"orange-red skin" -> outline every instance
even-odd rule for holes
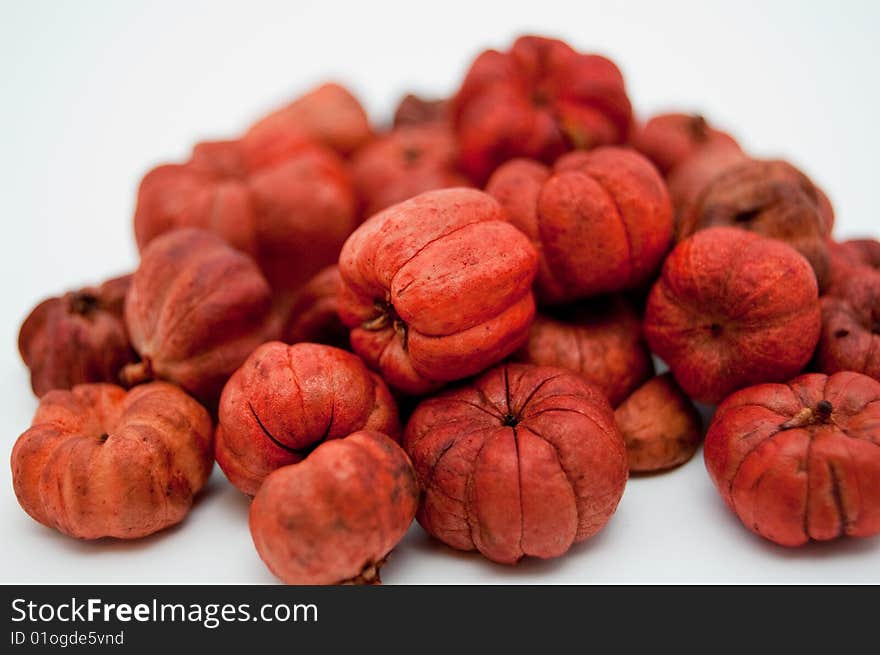
[[[340,282],[339,268],[335,265],[326,268],[309,280],[296,294],[288,311],[285,324],[282,330],[281,340],[287,343],[311,342],[324,344],[349,349],[349,331],[341,321],[338,314],[338,290]]]
[[[339,314],[351,331],[351,345],[372,369],[378,370],[389,385],[407,393],[420,394],[439,388],[443,383],[473,375],[506,357],[525,343],[535,310],[531,287],[537,267],[537,253],[527,238],[508,222],[502,208],[491,196],[474,189],[457,188],[427,192],[387,209],[366,221],[346,242],[339,261],[340,276]]]
[[[511,564],[526,556],[549,558],[562,555],[575,543],[591,537],[603,528],[615,510],[627,480],[627,464],[623,439],[615,424],[612,409],[600,391],[569,370],[506,363],[488,371],[469,384],[422,401],[411,418],[404,434],[404,447],[412,459],[423,493],[417,519],[428,533],[459,550],[476,550],[492,561]]]
[[[532,324],[528,342],[515,356],[518,361],[538,365],[559,367],[574,371],[599,388],[606,396],[613,407],[617,406],[643,382],[653,375],[654,368],[651,356],[642,337],[641,319],[623,299],[616,297],[600,299],[568,307],[552,313],[539,313]]]
[[[516,157],[526,157],[549,163],[570,149],[586,149],[625,142],[632,122],[632,110],[621,73],[613,62],[601,56],[578,53],[562,41],[534,36],[524,36],[516,40],[508,52],[487,50],[476,58],[452,102],[451,115],[459,143],[462,168],[468,176],[482,184],[501,163]]]
[[[818,341],[821,322],[816,279],[808,262],[792,248],[779,241],[734,228],[719,227],[702,230],[679,244],[665,261],[660,278],[649,295],[644,322],[645,336],[652,351],[666,361],[679,384],[690,397],[705,403],[718,403],[735,390],[757,383],[783,381],[801,372],[810,359]]]
[[[13,486],[21,507],[35,520],[72,537],[90,540],[105,537],[132,539],[146,536],[182,521],[190,509],[194,496],[204,487],[213,466],[212,423],[207,411],[177,387],[160,381],[136,387],[128,392],[118,386],[102,383],[79,385],[70,390],[53,390],[43,396],[30,428],[16,441],[11,458]]]
[[[430,123],[422,125],[399,127],[369,143],[355,154],[351,162],[351,171],[353,183],[364,208],[364,216],[371,216],[377,212],[426,191],[451,187],[470,186],[469,180],[456,169],[458,156],[455,139],[448,125]]]
[[[358,430],[378,430],[398,440],[401,432],[396,404],[384,383],[353,354],[325,345],[301,343],[290,346],[279,342],[269,342],[259,347],[231,377],[221,397],[216,438],[216,459],[229,480],[244,493],[254,496],[267,475],[278,468],[301,461],[317,445],[324,441],[343,437]]]
[[[204,230],[184,229],[170,232],[156,239],[143,251],[140,265],[134,274],[125,304],[125,320],[131,342],[142,360],[123,369],[120,377],[129,385],[151,379],[162,379],[175,383],[213,409],[226,380],[258,345],[277,336],[278,325],[271,311],[271,294],[269,286],[253,261],[246,255],[233,249],[212,233]]]
[[[409,528],[417,508],[419,491],[412,465],[403,450],[384,434],[371,431],[359,431],[343,438],[323,443],[302,462],[278,469],[267,477],[251,505],[249,524],[256,550],[269,569],[286,584],[323,585],[346,583],[378,584],[378,569]]]
[[[865,537],[880,534],[880,383],[852,371],[833,375],[805,374],[785,384],[762,384],[739,391],[720,405],[707,434],[704,452],[706,467],[721,496],[748,529],[782,546],[797,547],[811,540],[824,541],[844,536]],[[831,416],[824,418],[820,404],[830,403]]]
[[[197,145],[187,163],[162,165],[147,173],[140,184],[134,222],[136,238],[141,251],[156,237],[172,229],[186,227],[208,229],[256,260],[278,296],[288,298],[313,275],[335,262],[343,242],[359,222],[357,201],[345,164],[329,149],[298,137],[255,134],[236,141],[205,142]]]
[[[665,183],[653,165],[640,154],[624,148],[606,147],[587,152],[570,153],[559,159],[552,170],[537,162],[519,159],[504,164],[493,174],[486,188],[506,209],[511,221],[530,238],[541,255],[536,288],[537,301],[546,304],[559,304],[600,294],[635,288],[648,281],[658,268],[671,243],[673,234],[673,211]]]
[[[118,382],[119,371],[127,364],[136,361],[137,357],[129,342],[123,319],[124,300],[132,276],[127,275],[109,280],[96,287],[88,287],[44,300],[33,309],[22,325],[19,333],[18,346],[21,357],[30,370],[31,387],[38,397],[53,389],[69,389],[74,385],[95,382]]]
[[[664,176],[705,147],[728,146],[738,147],[735,139],[725,132],[714,128],[700,115],[677,113],[668,113],[654,116],[643,125],[638,126],[632,133],[630,141],[632,146],[651,161]]]
[[[320,85],[285,106],[268,114],[255,123],[247,133],[247,137],[274,138],[303,138],[314,141],[334,150],[342,156],[348,156],[369,141],[373,135],[366,112],[351,92],[339,84],[331,82]]]

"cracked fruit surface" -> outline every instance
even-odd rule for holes
[[[299,462],[322,442],[343,437],[358,430],[376,430],[398,439],[401,431],[396,404],[384,382],[367,368],[357,356],[333,347],[302,342],[291,346],[278,342],[270,342],[259,347],[231,377],[221,396],[216,437],[216,459],[229,480],[244,493],[254,496],[267,475],[280,467]]]
[[[865,537],[880,533],[880,383],[859,373],[844,372],[829,376],[817,374],[804,375],[784,384],[764,384],[744,389],[731,396],[719,408],[707,434],[704,454],[708,472],[726,503],[748,529],[782,546],[799,546],[811,540],[824,541],[844,536]]]
[[[32,389],[38,397],[53,389],[69,389],[74,385],[95,382],[117,382],[120,370],[126,365],[135,361],[137,357],[130,344],[123,319],[124,301],[132,276],[123,276],[108,281],[96,287],[88,287],[45,300],[35,307],[21,326],[18,342],[19,351],[24,362],[30,370]]]
[[[484,182],[499,164],[516,157],[527,157],[549,163],[566,151],[622,143],[626,140],[632,119],[632,108],[625,89],[623,77],[615,64],[602,56],[578,53],[562,41],[534,36],[524,36],[516,40],[509,51],[486,50],[476,58],[452,102],[451,117],[458,137],[462,167],[471,178],[479,182]]]
[[[541,255],[535,294],[540,303],[559,304],[604,293],[634,288],[646,282],[657,270],[672,241],[673,231],[672,205],[663,179],[649,161],[635,151],[607,146],[588,152],[571,153],[559,159],[552,169],[534,161],[519,159],[504,164],[492,175],[486,189],[506,210],[511,222],[528,236]]]
[[[190,509],[194,496],[204,487],[213,466],[212,425],[208,411],[177,387],[163,382],[153,382],[128,391],[111,384],[88,384],[75,386],[72,390],[54,390],[42,397],[30,428],[20,436],[14,447],[11,460],[14,491],[23,509],[35,520],[68,535],[83,539],[110,537],[130,539],[146,536],[182,521]]]
[[[280,468],[268,476],[252,502],[249,520],[251,533],[257,552],[271,571],[285,583],[298,585],[379,584],[379,568],[410,527],[417,508],[419,490],[410,460],[401,448],[383,433],[366,430],[321,444],[302,462]]]
[[[738,229],[721,227],[703,230],[676,246],[664,264],[660,278],[650,292],[644,322],[644,332],[651,350],[668,364],[676,380],[689,396],[701,402],[716,404],[737,389],[757,383],[784,381],[801,372],[811,358],[819,338],[821,320],[816,279],[808,262],[792,248],[781,242]]]
[[[209,406],[215,407],[225,381],[257,346],[276,335],[277,324],[271,311],[271,293],[266,281],[250,257],[233,249],[212,233],[203,230],[186,229],[173,231],[155,240],[143,251],[140,265],[133,277],[125,305],[125,321],[133,347],[141,357],[141,362],[124,367],[121,374],[124,384],[131,385],[153,379],[163,379],[177,384]]]
[[[603,394],[576,374],[562,369],[507,363],[490,370],[471,383],[423,401],[414,412],[405,430],[404,445],[413,462],[423,493],[417,520],[432,536],[459,550],[477,550],[490,560],[512,564],[527,555],[546,559],[562,555],[574,544],[599,533],[615,511],[627,479],[626,451],[611,408]]]
[[[478,190],[457,188],[427,192],[378,213],[356,230],[344,245],[339,264],[341,279],[338,313],[351,331],[351,347],[392,386],[407,393],[420,394],[439,388],[443,383],[476,374],[514,352],[526,341],[535,310],[531,287],[537,267],[537,253],[527,238],[507,221],[502,207],[490,196]]]

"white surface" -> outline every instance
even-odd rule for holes
[[[563,36],[580,48],[610,54],[623,68],[633,102],[641,114],[677,107],[698,109],[734,133],[755,153],[784,155],[799,165],[828,191],[837,209],[839,235],[878,233],[876,159],[880,151],[877,30],[880,26],[880,4],[867,0],[836,8],[811,2],[760,3],[596,2],[446,2],[433,4],[362,2],[343,7],[326,2],[85,2],[69,3],[0,1],[0,132],[0,176],[3,200],[0,415],[6,454],[37,407],[15,348],[18,326],[33,304],[45,296],[133,268],[136,260],[131,227],[134,193],[140,176],[155,163],[185,156],[194,140],[233,134],[255,116],[329,76],[351,83],[377,120],[387,116],[402,92],[409,89],[440,95],[452,93],[472,56],[484,46],[506,46],[515,34],[538,31]],[[415,526],[382,573],[387,583],[880,582],[880,540],[847,541],[784,551],[749,534],[723,507],[698,457],[669,474],[631,480],[616,515],[603,533],[554,562],[527,561],[514,568],[494,565],[473,554],[456,553],[430,540]],[[253,549],[246,525],[247,501],[216,471],[210,487],[182,526],[135,543],[79,543],[37,525],[19,509],[12,492],[8,465],[0,466],[0,582],[272,583]]]

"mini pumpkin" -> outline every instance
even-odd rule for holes
[[[824,541],[844,536],[866,537],[880,533],[880,384],[872,378],[848,371],[833,375],[807,374],[784,384],[766,384],[749,387],[731,396],[719,407],[707,434],[704,452],[707,469],[723,499],[748,529],[782,546],[800,546],[811,540]]]
[[[658,114],[651,118],[643,125],[638,127],[631,136],[631,143],[635,149],[652,161],[663,175],[667,175],[672,170],[690,158],[701,149],[720,145],[738,147],[736,141],[728,134],[711,126],[703,116],[696,114],[674,113]]]
[[[286,322],[282,331],[282,340],[287,343],[314,342],[344,348],[349,348],[349,330],[341,321],[338,314],[338,289],[341,282],[338,266],[330,266],[319,273],[300,289],[289,308]]]
[[[503,165],[494,173],[486,190],[505,207],[512,222],[530,238],[541,254],[535,293],[540,303],[557,304],[600,294],[635,288],[649,280],[656,271],[671,243],[673,231],[673,212],[665,184],[656,170],[644,157],[630,150],[608,147],[585,153],[572,153],[560,159],[552,170],[537,162],[516,159]]]
[[[204,230],[184,229],[170,232],[156,239],[143,251],[140,265],[133,276],[125,306],[125,321],[132,344],[141,360],[125,367],[121,373],[122,380],[129,385],[160,378],[175,383],[213,408],[226,380],[254,349],[266,340],[276,337],[277,323],[271,311],[271,294],[267,282],[251,259],[227,245],[217,236]]]
[[[140,184],[134,222],[138,246],[142,251],[153,239],[175,228],[200,228],[212,231],[236,248],[252,256],[260,266],[278,296],[287,299],[313,275],[336,261],[342,244],[359,222],[357,202],[349,176],[342,162],[332,151],[296,137],[278,138],[257,135],[238,140],[197,144],[190,160],[183,164],[162,165],[149,172]]]
[[[807,261],[791,247],[779,241],[734,228],[719,227],[702,230],[677,245],[664,264],[661,276],[649,295],[644,322],[645,335],[651,350],[666,361],[677,381],[689,396],[705,403],[717,403],[735,390],[752,384],[785,380],[801,372],[812,356],[818,340],[821,322],[816,279]]]
[[[458,550],[476,550],[489,559],[502,563],[514,563],[525,556],[548,558],[562,555],[575,543],[593,536],[605,526],[619,502],[628,476],[624,443],[604,394],[577,375],[563,369],[506,363],[487,372],[471,383],[423,401],[411,417],[404,436],[404,446],[412,460],[424,495],[416,519],[431,535]]]
[[[69,390],[55,390],[43,395],[30,428],[19,437],[12,451],[13,486],[21,507],[35,520],[72,537],[91,539],[106,537],[132,539],[146,536],[182,521],[190,509],[194,496],[205,486],[213,466],[212,425],[207,411],[177,387],[159,381],[128,390],[109,384],[80,384]]]
[[[132,276],[122,276],[105,282],[98,287],[88,287],[45,300],[35,307],[21,326],[18,342],[19,351],[26,366],[30,369],[32,389],[38,397],[53,389],[68,389],[75,385],[92,382],[117,382],[120,371],[126,365],[135,361],[137,357],[130,344],[123,319],[124,300]]]
[[[568,150],[624,143],[632,120],[632,110],[620,71],[614,63],[602,56],[578,53],[563,41],[534,36],[525,36],[516,40],[508,52],[487,50],[476,58],[452,102],[451,115],[458,139],[463,169],[473,180],[484,182],[497,166],[514,157],[526,157],[549,163]]]
[[[616,406],[653,374],[653,364],[650,353],[642,337],[641,319],[630,305],[620,297],[606,297],[539,313],[532,324],[528,342],[515,356],[518,361],[539,365],[559,367],[574,371],[596,386],[606,395],[612,406]]]
[[[358,431],[344,438],[322,443],[305,461],[278,469],[267,477],[251,505],[249,524],[256,550],[269,569],[285,583],[307,585],[352,584],[380,584],[380,567],[411,525],[417,507],[419,492],[412,465],[403,450],[384,434],[371,431]]]
[[[477,190],[458,188],[427,192],[378,213],[356,230],[344,245],[339,264],[341,279],[339,313],[344,323],[351,328],[351,347],[394,388],[417,395],[440,387],[443,383],[476,374],[517,350],[526,341],[535,310],[531,287],[537,267],[537,254],[527,238],[508,222],[502,208],[492,197]]]
[[[220,403],[216,440],[216,459],[229,480],[244,493],[255,495],[266,476],[279,467],[298,462],[323,441],[340,438],[358,430],[378,430],[398,440],[401,431],[396,405],[383,381],[373,373],[353,354],[328,346],[304,343],[289,346],[280,342],[269,342],[256,349],[225,385]]]
[[[448,126],[431,124],[416,126],[400,127],[378,138],[364,147],[353,157],[351,165],[352,179],[358,194],[365,207],[364,214],[369,216],[387,207],[429,190],[470,185],[469,181],[457,170],[457,151],[454,137]]]

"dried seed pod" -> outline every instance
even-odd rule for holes
[[[670,171],[689,159],[698,152],[707,147],[726,146],[738,147],[736,141],[728,134],[712,127],[702,115],[678,113],[669,113],[655,116],[648,120],[644,125],[637,128],[631,136],[631,143],[635,149],[652,161],[663,175],[668,175]]]
[[[786,380],[802,371],[812,355],[818,340],[821,322],[816,279],[807,261],[793,249],[782,242],[737,229],[720,227],[702,230],[679,244],[665,261],[660,278],[650,293],[644,323],[645,336],[652,351],[665,360],[678,382],[689,396],[705,403],[716,403],[737,389],[756,383]]]
[[[518,349],[526,340],[535,309],[531,289],[537,266],[537,254],[527,238],[509,223],[498,202],[478,190],[458,188],[427,192],[378,213],[356,230],[344,245],[339,265],[342,282],[339,301],[340,318],[351,328],[351,347],[393,387],[411,394],[425,393],[450,381],[478,373]]]
[[[535,292],[540,303],[558,304],[600,294],[635,288],[647,281],[656,271],[671,243],[673,228],[672,206],[663,179],[644,157],[630,150],[608,147],[585,153],[572,153],[558,160],[553,171],[536,162],[516,159],[500,167],[493,175],[486,188],[506,209],[511,221],[532,240],[541,255]]]
[[[471,383],[423,401],[414,412],[404,434],[404,447],[412,459],[423,493],[417,519],[430,534],[458,550],[476,550],[495,562],[514,563],[524,556],[547,558],[563,555],[572,545],[601,531],[615,510],[627,480],[626,452],[610,406],[600,391],[575,374],[562,369],[507,363],[485,373]]]
[[[352,179],[367,216],[426,191],[459,186],[470,186],[470,182],[457,169],[458,154],[454,137],[448,126],[432,124],[417,126],[401,127],[379,137],[357,152],[351,163]]]
[[[282,331],[282,340],[288,343],[310,342],[323,344],[347,349],[349,345],[349,330],[341,321],[338,314],[338,289],[341,281],[337,265],[325,269],[311,279],[296,295],[289,309],[285,325]]]
[[[653,361],[642,336],[641,319],[629,304],[620,297],[607,297],[538,314],[531,327],[528,343],[514,355],[516,359],[526,363],[563,368],[574,371],[596,386],[606,395],[612,406],[616,406],[653,374]]]
[[[44,394],[30,428],[18,438],[12,453],[13,486],[21,507],[35,520],[70,536],[85,539],[108,537],[131,539],[146,536],[182,521],[192,505],[193,496],[205,486],[213,466],[212,425],[207,411],[177,387],[157,381],[128,391],[111,384],[88,384]]]
[[[859,373],[843,372],[830,376],[814,374],[801,376],[785,384],[763,384],[739,391],[720,405],[707,434],[704,452],[707,470],[727,505],[733,510],[746,527],[761,536],[783,546],[799,546],[811,540],[823,541],[845,536],[865,537],[880,533],[880,407],[880,383]]]
[[[651,472],[672,468],[690,460],[698,448],[701,438],[701,417],[691,401],[675,382],[670,373],[652,378],[634,392],[615,410],[615,420],[624,438],[630,472]]]
[[[367,369],[356,355],[328,346],[304,343],[289,346],[280,342],[269,342],[256,349],[232,376],[224,388],[220,403],[216,440],[216,459],[229,480],[244,493],[255,495],[266,476],[279,467],[298,462],[321,442],[342,437],[359,430],[376,430],[398,439],[401,431],[396,405],[383,381]]]
[[[484,182],[499,164],[516,157],[526,157],[549,163],[568,150],[624,143],[632,120],[632,110],[620,71],[613,62],[601,56],[578,53],[562,41],[533,36],[525,36],[516,40],[508,52],[485,51],[476,58],[452,103],[451,116],[458,138],[463,170],[476,182]]]
[[[161,379],[176,383],[211,407],[215,407],[223,386],[232,373],[259,344],[276,337],[277,324],[271,311],[271,294],[267,282],[250,258],[226,245],[220,238],[205,230],[185,229],[173,231],[154,240],[143,252],[140,265],[133,277],[125,307],[125,321],[133,347],[141,357],[140,362],[126,366],[120,375],[124,383],[130,385],[153,379]]]
[[[393,128],[430,124],[449,124],[449,101],[444,99],[426,99],[413,94],[408,94],[401,99],[394,113]]]
[[[88,287],[45,300],[35,307],[21,326],[18,342],[19,351],[26,366],[30,369],[32,389],[38,397],[53,389],[68,389],[77,384],[96,382],[117,382],[120,370],[126,365],[138,359],[130,344],[123,319],[124,300],[132,276],[123,276],[108,281],[97,287]]]
[[[343,438],[323,443],[301,463],[283,467],[268,476],[253,501],[250,512],[250,530],[258,553],[269,569],[285,583],[307,585],[350,584],[380,584],[379,569],[391,551],[403,537],[411,524],[417,508],[419,490],[411,463],[401,448],[384,434],[370,431],[360,431]]]

